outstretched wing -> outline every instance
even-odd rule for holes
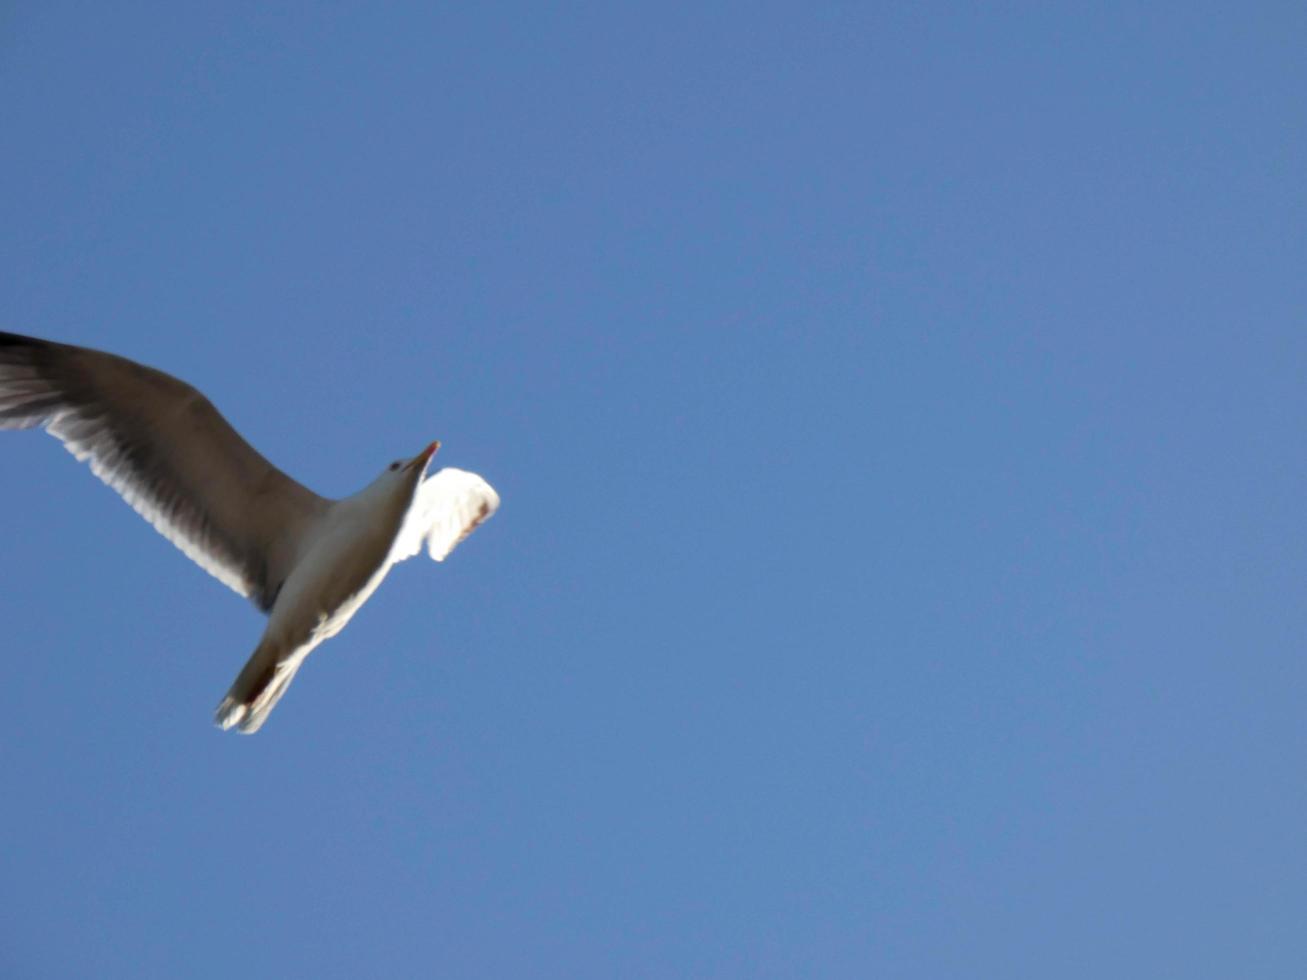
[[[167,538],[204,569],[266,612],[292,565],[300,538],[331,504],[278,470],[252,448],[196,389],[167,374],[111,354],[0,332],[0,430],[43,426]]]
[[[421,483],[392,550],[392,561],[404,560],[418,553],[424,541],[433,560],[441,561],[465,538],[496,511],[500,502],[498,494],[481,476],[455,468],[443,468]]]

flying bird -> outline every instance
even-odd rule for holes
[[[251,447],[198,390],[170,375],[113,354],[0,332],[0,429],[45,428],[190,559],[266,613],[269,621],[257,646],[216,710],[215,723],[250,734],[261,727],[310,652],[345,626],[397,562],[417,554],[424,544],[438,562],[498,509],[499,496],[481,476],[447,467],[423,479],[440,442],[432,442],[414,457],[390,462],[369,485],[338,501],[319,496],[282,472]]]

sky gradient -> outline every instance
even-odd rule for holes
[[[0,647],[9,734],[0,753],[0,977],[269,977],[1299,977],[1307,955],[1307,845],[1305,411],[1307,285],[1307,14],[1296,4],[1019,5],[962,14],[946,5],[817,4],[607,5],[93,5],[50,2],[0,10],[0,329],[110,349],[191,381],[273,462],[324,495],[352,494],[389,461],[441,439],[439,462],[482,472],[502,494],[502,511],[443,564],[405,562],[342,634],[315,652],[263,731],[249,739],[213,729],[210,713],[258,639],[262,617],[170,546],[47,436],[0,432]]]

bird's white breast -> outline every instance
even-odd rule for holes
[[[391,566],[390,551],[404,514],[404,502],[360,495],[338,502],[314,532],[283,588],[270,614],[268,630],[295,642],[320,642],[338,633],[381,583]]]

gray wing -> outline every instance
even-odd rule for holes
[[[254,450],[196,389],[167,374],[111,354],[0,332],[0,429],[45,428],[167,538],[204,569],[266,612],[294,562],[299,541],[331,504],[287,476]]]

